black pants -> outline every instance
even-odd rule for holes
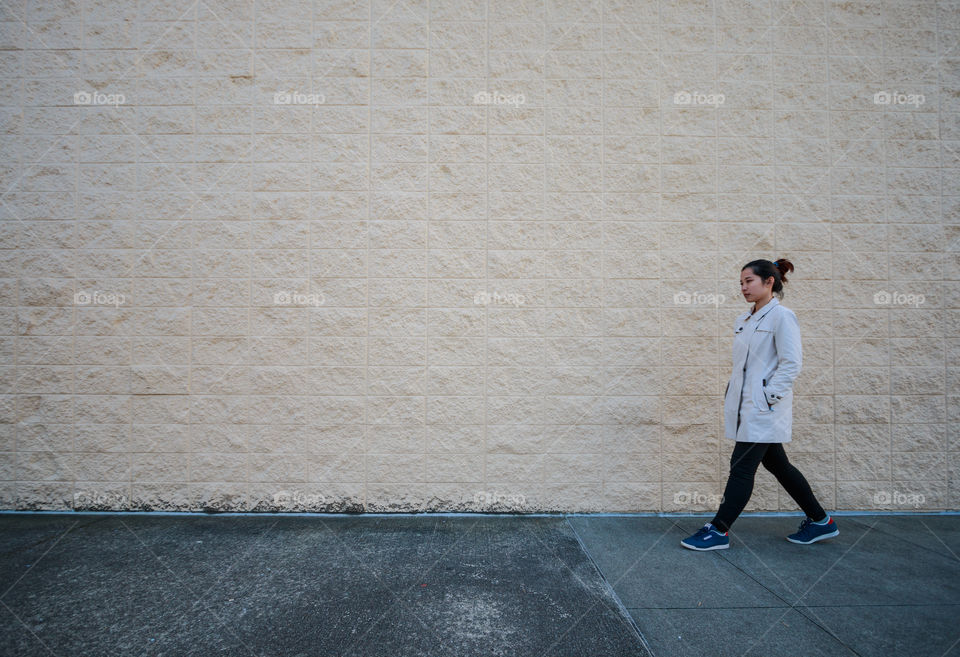
[[[750,498],[753,490],[755,474],[760,463],[775,476],[777,480],[806,514],[815,521],[823,520],[827,514],[819,504],[803,474],[789,462],[782,443],[754,443],[737,441],[730,459],[730,473],[719,509],[711,522],[718,531],[726,532],[743,510]]]

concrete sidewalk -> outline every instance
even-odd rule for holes
[[[340,516],[276,515],[36,514],[0,513],[0,655],[107,655],[420,656],[516,655],[521,656],[681,655],[716,656],[911,655],[960,656],[960,515],[836,516],[841,536],[807,547],[785,541],[801,518],[741,516],[733,530],[731,550],[702,553],[681,549],[678,540],[698,529],[704,519],[626,516]]]
[[[835,655],[960,657],[960,515],[834,516],[841,535],[807,546],[789,543],[784,536],[795,531],[802,517],[740,517],[732,530],[730,549],[703,553],[684,549],[677,544],[704,524],[705,519],[573,517],[569,520],[608,581],[636,621],[655,656],[831,656]]]

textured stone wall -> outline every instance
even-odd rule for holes
[[[731,370],[732,320],[748,307],[739,294],[739,268],[754,258],[789,257],[798,268],[781,303],[797,312],[804,340],[804,366],[795,386],[793,441],[787,449],[828,509],[959,509],[960,321],[958,242],[960,235],[960,4],[954,1],[716,0],[278,0],[124,1],[4,0],[0,6],[0,507],[21,509],[711,511],[719,501],[733,443],[722,436],[722,393]],[[769,474],[761,470],[749,509],[796,509]]]

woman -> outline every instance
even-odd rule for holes
[[[741,289],[745,300],[754,302],[752,309],[737,318],[734,325],[733,372],[727,385],[724,402],[725,436],[736,441],[730,462],[730,473],[719,509],[712,521],[681,543],[684,547],[701,551],[729,548],[729,528],[745,507],[752,493],[755,474],[760,464],[773,474],[807,516],[796,533],[786,537],[790,542],[806,544],[837,536],[839,532],[833,520],[821,507],[803,475],[789,462],[782,444],[791,441],[793,382],[801,370],[802,352],[798,321],[794,312],[780,304],[774,293],[781,297],[787,273],[795,270],[791,262],[783,259],[776,261],[754,260],[741,269]]]

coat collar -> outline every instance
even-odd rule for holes
[[[754,320],[758,321],[761,319],[776,306],[779,304],[777,297],[773,296],[769,302],[758,311],[751,316],[750,311],[746,311],[740,316],[745,320]]]

